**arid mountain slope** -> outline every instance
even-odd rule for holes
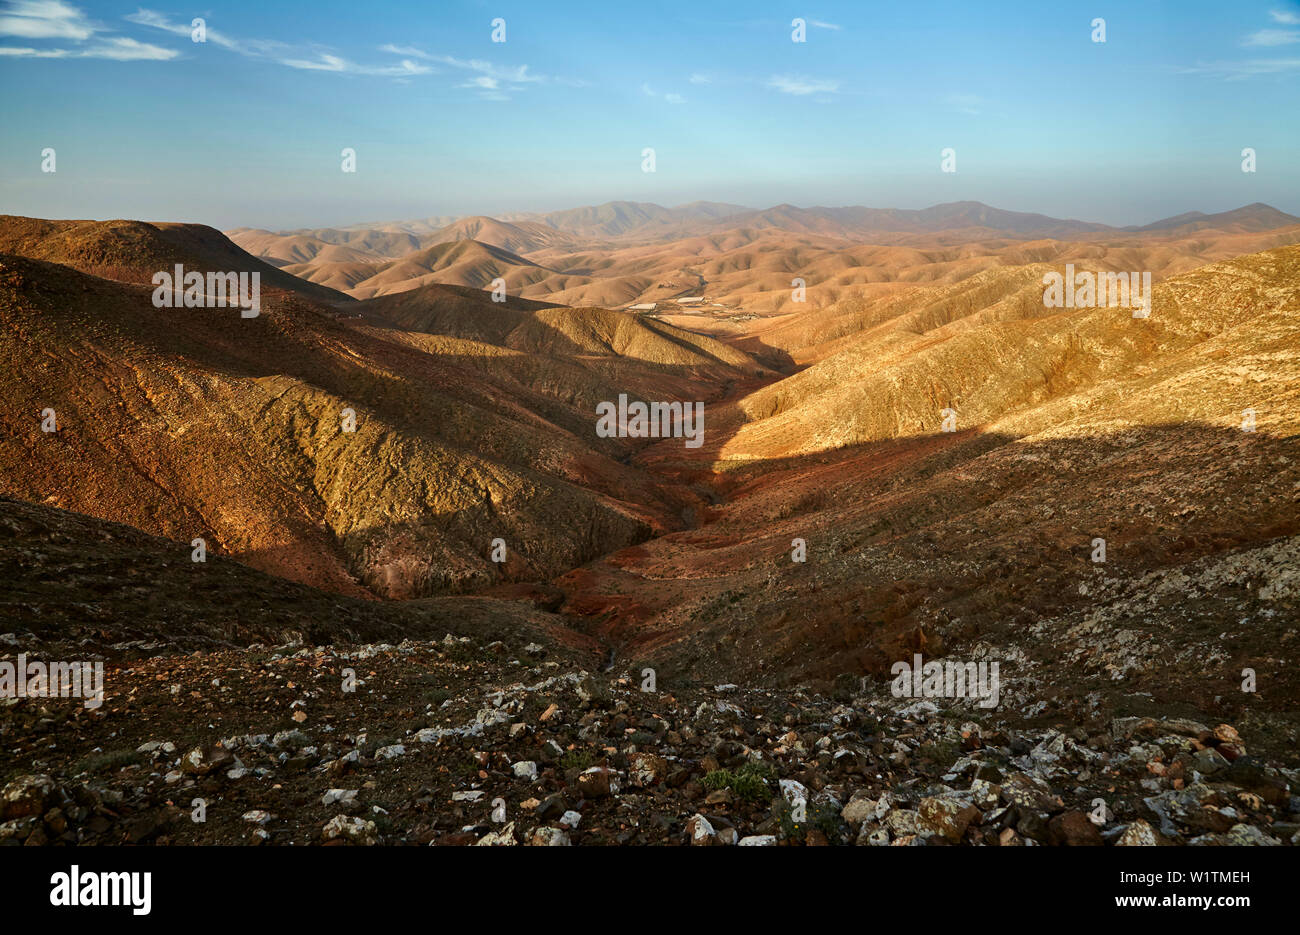
[[[534,221],[523,221],[511,223],[484,216],[472,216],[459,219],[453,223],[424,237],[424,242],[430,244],[446,243],[461,240],[473,240],[483,244],[494,246],[515,254],[526,254],[550,247],[574,246],[570,237],[545,224]]]
[[[1258,202],[1231,211],[1209,214],[1195,211],[1160,220],[1144,226],[1125,229],[1140,231],[1157,230],[1187,232],[1210,229],[1238,232],[1256,232],[1275,229],[1300,223],[1300,218],[1281,212],[1271,206]]]
[[[462,595],[388,603],[339,595],[269,575],[222,556],[210,553],[204,562],[193,562],[191,545],[150,535],[132,527],[54,508],[0,497],[0,572],[8,583],[0,599],[0,617],[8,633],[21,634],[26,652],[48,658],[74,658],[92,652],[119,660],[158,652],[181,653],[302,641],[315,644],[374,640],[439,639],[452,631],[485,639],[536,639],[545,642],[553,654],[567,650],[588,666],[601,658],[596,644],[565,626],[562,618],[513,602]]]
[[[1215,580],[1230,568],[1250,568],[1252,593],[1211,592],[1204,607],[1156,606],[1148,637],[1158,644],[1238,610],[1278,640],[1300,515],[1294,498],[1300,246],[1285,246],[1184,272],[1195,256],[1295,235],[1285,229],[1168,240],[982,242],[965,247],[839,246],[810,235],[793,248],[768,241],[763,263],[708,270],[774,295],[766,280],[823,262],[845,271],[841,291],[769,318],[737,316],[713,338],[643,315],[491,297],[481,289],[433,282],[350,305],[348,318],[285,295],[247,329],[235,318],[197,309],[178,330],[175,315],[143,307],[131,288],[19,260],[6,261],[6,319],[16,417],[7,424],[5,492],[127,522],[183,541],[208,529],[220,550],[281,574],[346,592],[404,596],[532,583],[558,599],[575,626],[627,658],[649,658],[686,677],[790,680],[879,675],[904,652],[1005,652],[1077,701],[1075,670],[1139,671],[1141,655],[1103,653],[1066,671],[1016,636],[1025,627],[1070,636],[1117,623],[1137,581]],[[625,391],[643,399],[707,400],[705,447],[593,437],[593,406]],[[1140,270],[1160,262],[1150,318],[1133,318],[1128,308],[1044,308],[1042,276],[1074,262],[1080,269]],[[504,251],[464,239],[416,254],[425,266],[482,252],[499,262]],[[38,413],[48,405],[67,413],[57,439],[38,433]],[[495,536],[506,539],[512,559],[499,569],[485,558]],[[695,245],[715,259],[739,248],[725,236]],[[360,417],[355,439],[339,431],[339,412],[350,405]],[[1225,674],[1188,664],[1203,692]],[[1110,547],[1105,565],[1088,560],[1096,537]],[[698,322],[710,313],[682,308],[671,319]],[[807,562],[791,561],[794,539],[807,543]],[[1237,655],[1254,659],[1262,644],[1246,640]],[[193,473],[217,452],[222,471]],[[653,267],[658,247],[632,247]],[[1194,690],[1173,676],[1162,692]],[[1252,409],[1257,431],[1240,430]]]
[[[404,230],[302,232],[286,249],[362,280],[391,271],[375,298],[325,305],[294,288],[270,292],[253,320],[230,309],[155,309],[138,277],[171,251],[227,259],[241,252],[195,228],[116,222],[89,228],[15,218],[0,225],[4,244],[71,264],[0,253],[0,628],[0,657],[105,658],[107,698],[93,711],[76,698],[4,699],[0,783],[8,843],[520,843],[972,844],[1298,844],[1300,709],[1300,227],[1277,227],[1260,205],[1210,220],[1182,215],[1157,232],[1096,232],[1032,241],[919,231],[891,243],[850,243],[819,231],[852,218],[788,216],[809,234],[755,226],[664,242],[634,241],[636,230],[687,222],[631,204],[570,221],[620,232],[618,247],[553,245],[524,257],[470,238],[516,235],[472,218],[456,240],[373,261],[367,253]],[[595,436],[593,408],[619,396],[706,402],[704,444]],[[1045,307],[1043,275],[1075,268],[1154,273],[1149,318],[1115,307]],[[895,696],[892,665],[922,659],[998,665],[997,705]],[[590,292],[661,300],[652,315],[553,301]],[[972,206],[944,206],[943,223],[1042,224]],[[492,270],[515,280],[505,303],[476,285]],[[203,824],[177,806],[202,794],[214,804]],[[807,302],[791,302],[789,279],[809,271]],[[792,795],[807,798],[809,821],[791,817]],[[191,561],[193,537],[207,540],[207,562]],[[1088,817],[1100,797],[1111,814],[1097,827]],[[729,206],[696,206],[692,226]],[[488,817],[500,796],[511,821]],[[509,558],[488,560],[498,536]]]
[[[594,437],[594,405],[625,387],[667,388],[698,399],[730,365],[698,351],[650,368],[609,348],[596,360],[510,353],[489,345],[446,341],[360,320],[340,320],[336,313],[286,293],[264,299],[262,315],[246,320],[230,309],[155,309],[148,288],[112,282],[37,261],[5,256],[0,278],[6,406],[0,460],[0,492],[120,521],[181,541],[204,536],[211,548],[273,573],[347,593],[408,597],[511,580],[544,578],[681,522],[680,511],[695,504],[694,494],[671,491],[617,460],[630,451],[625,440]],[[506,540],[508,561],[488,561],[493,538]],[[59,431],[41,432],[41,412],[54,409]],[[356,431],[345,432],[345,410],[355,411]],[[694,363],[708,367],[708,380],[692,374]]]
[[[408,290],[430,283],[456,284],[486,289],[498,278],[505,280],[509,293],[519,295],[524,286],[547,278],[549,271],[502,248],[472,240],[460,239],[437,244],[380,266],[370,266],[353,261],[294,264],[286,267],[286,271],[313,281],[327,281],[339,276],[353,281],[347,292],[357,298],[366,298]]]
[[[12,254],[65,265],[104,278],[135,283],[149,283],[156,272],[173,273],[175,264],[182,264],[187,272],[259,272],[263,289],[292,292],[329,304],[348,304],[347,295],[302,280],[252,256],[215,229],[203,225],[164,223],[154,224],[133,220],[95,221],[59,221],[0,215],[0,254]]]
[[[556,617],[503,601],[469,597],[379,603],[321,594],[216,557],[201,565],[175,559],[186,547],[120,525],[0,497],[0,571],[13,586],[0,594],[0,658],[104,658],[102,704],[88,709],[81,698],[5,698],[0,783],[6,818],[0,836],[9,845],[378,844],[972,845],[1300,845],[1290,793],[1299,784],[1294,738],[1248,711],[1236,727],[1138,697],[1115,717],[1096,709],[1076,718],[1023,718],[1002,710],[940,708],[845,679],[828,693],[663,681],[644,691],[641,672],[624,666],[596,674],[599,657]],[[182,804],[198,798],[209,804],[201,823]],[[1108,807],[1099,826],[1087,820],[1099,797]],[[491,818],[504,802],[509,822]],[[1198,577],[1184,585],[1222,587]],[[806,798],[806,822],[793,808]]]
[[[951,284],[986,270],[1043,262],[1073,262],[1081,268],[1151,272],[1157,280],[1223,259],[1300,241],[1300,220],[1262,204],[1213,215],[1190,214],[1129,230],[998,210],[976,203],[959,203],[910,212],[861,208],[796,208],[785,204],[765,211],[691,215],[690,223],[673,221],[670,210],[651,205],[616,204],[511,224],[477,216],[411,240],[414,245],[396,258],[390,252],[389,234],[376,231],[379,246],[364,257],[365,247],[349,242],[348,253],[326,253],[323,240],[304,245],[301,233],[287,234],[279,244],[261,232],[231,232],[238,243],[278,264],[294,256],[286,271],[362,298],[389,294],[432,282],[487,288],[499,276],[511,295],[556,304],[608,307],[667,302],[656,314],[695,330],[738,334],[751,315],[797,314],[803,327],[819,312],[843,300],[868,303],[914,283]],[[704,296],[703,308],[677,309],[676,298]],[[694,318],[675,317],[684,310]]]
[[[811,368],[711,409],[710,434],[702,450],[663,441],[637,457],[660,473],[709,480],[721,496],[703,528],[668,534],[576,570],[558,582],[568,595],[567,610],[624,653],[704,678],[789,679],[887,675],[889,664],[912,653],[1009,660],[1003,679],[1028,679],[1057,705],[1073,706],[1092,691],[1108,706],[1142,690],[1207,706],[1246,704],[1234,688],[1245,665],[1269,672],[1270,693],[1249,703],[1286,711],[1297,694],[1294,653],[1300,470],[1300,247],[1287,247],[1199,269],[1157,285],[1150,318],[1135,320],[1127,309],[1043,309],[1038,268],[1001,274],[1009,281],[953,288],[946,304],[925,290]],[[956,432],[940,431],[946,407],[957,410]],[[1106,563],[1091,561],[1097,537],[1107,541]],[[806,542],[807,561],[791,560],[796,538]],[[1249,408],[1257,430],[1241,430]]]

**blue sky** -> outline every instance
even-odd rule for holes
[[[276,229],[451,214],[545,211],[620,199],[676,204],[701,198],[764,207],[780,203],[914,208],[968,198],[1001,207],[1118,224],[1141,223],[1189,210],[1220,211],[1260,200],[1300,214],[1300,5],[1294,2],[1040,3],[718,3],[358,2],[136,3],[0,0],[0,212],[50,217],[130,217]],[[957,172],[940,172],[940,150],[956,149]],[[357,173],[340,171],[342,148],[357,150]],[[208,42],[191,42],[191,19],[205,18]],[[1240,171],[1245,146],[1257,150],[1257,172]],[[41,172],[41,151],[56,151],[57,172]],[[807,42],[791,42],[794,18],[805,19]],[[1091,41],[1096,17],[1106,20],[1106,43]],[[645,147],[655,149],[656,172],[641,171]],[[492,42],[492,20],[506,22],[506,42]]]

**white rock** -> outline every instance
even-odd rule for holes
[[[686,829],[692,845],[707,845],[715,842],[717,837],[715,830],[709,821],[702,814],[696,813],[686,824]]]
[[[580,824],[582,816],[578,811],[568,810],[563,813],[560,819],[560,823],[570,829],[576,829]]]
[[[562,829],[549,826],[544,826],[536,829],[533,833],[530,843],[534,846],[571,846],[572,843],[566,831]]]
[[[338,804],[342,805],[346,807],[354,804],[359,790],[329,789],[322,798],[322,805],[327,806]]]

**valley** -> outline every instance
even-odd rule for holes
[[[306,769],[371,770],[394,803],[425,795],[364,738],[381,709],[392,748],[474,714],[479,684],[546,681],[567,713],[609,724],[649,670],[668,697],[636,717],[677,725],[704,704],[783,763],[803,742],[776,743],[754,711],[792,711],[796,732],[818,732],[836,703],[877,712],[902,758],[882,786],[863,768],[803,780],[873,804],[958,767],[919,746],[1006,749],[999,771],[1008,775],[1020,744],[1071,746],[1080,762],[1127,753],[1113,726],[1144,718],[1229,756],[1214,725],[1234,725],[1275,772],[1254,793],[1295,769],[1300,560],[1300,220],[1261,205],[1126,230],[960,204],[913,212],[688,205],[675,210],[621,203],[545,217],[395,224],[277,233],[186,225],[0,218],[0,318],[6,406],[0,420],[0,559],[13,586],[0,601],[0,636],[50,659],[93,653],[109,661],[110,702],[102,714],[59,714],[69,749],[90,758],[101,736],[88,718],[122,718],[143,702],[158,730],[211,756],[212,737],[144,689],[160,665],[199,699],[206,679],[259,683],[259,669],[312,655],[314,695],[290,692],[227,725],[240,736],[293,731],[321,705],[360,759],[316,753]],[[925,714],[889,694],[893,665],[914,659],[1001,661],[997,712],[945,704]],[[202,272],[258,271],[263,286],[259,316],[219,307],[155,308],[149,277],[176,264]],[[1150,311],[1045,303],[1044,282],[1072,270],[1150,275]],[[539,756],[559,793],[587,781],[579,752],[622,772],[638,769],[614,735],[593,742],[569,721],[555,751]],[[322,680],[369,654],[387,657],[402,688],[358,712]],[[1197,833],[1140,805],[1141,770],[1192,762],[1177,744],[1117,772],[1131,812],[1106,843],[1140,820],[1174,843]],[[746,761],[677,738],[696,765],[661,794],[675,801],[665,843],[708,795],[704,774]],[[214,784],[217,771],[148,782],[135,794],[145,836],[195,837],[160,811],[172,783]],[[703,432],[665,415],[664,432],[627,431],[629,400],[701,414]],[[1048,808],[1040,830],[963,824],[949,843],[1047,837]],[[464,804],[419,826],[418,839],[457,844]],[[1199,833],[1288,824],[1285,804],[1264,803],[1250,819]],[[445,672],[452,708],[421,704],[424,668]],[[249,764],[275,752],[248,737],[220,747]],[[589,843],[617,843],[617,820],[601,807]],[[777,826],[740,806],[722,812],[763,835]],[[274,839],[306,843],[320,832],[289,821]],[[124,752],[122,780],[143,777],[147,761]],[[245,838],[234,819],[211,829],[224,842]],[[526,699],[500,723],[541,716]],[[421,756],[456,774],[437,742]],[[732,722],[726,685],[747,697]],[[901,824],[885,840],[919,835]],[[289,799],[314,785],[294,778]],[[211,558],[190,560],[197,539]]]

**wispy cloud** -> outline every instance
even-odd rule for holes
[[[1247,36],[1242,44],[1246,46],[1254,46],[1271,47],[1285,45],[1300,42],[1300,30],[1262,29]]]
[[[837,31],[841,29],[840,25],[817,20],[809,20],[808,23],[812,26],[818,28]]]
[[[573,86],[583,86],[584,82],[535,72],[527,65],[509,66],[499,65],[483,59],[464,59],[453,56],[432,54],[415,47],[387,44],[380,47],[380,51],[408,56],[403,64],[409,64],[411,59],[418,59],[423,62],[431,62],[450,69],[469,73],[465,79],[454,87],[478,91],[480,97],[489,100],[510,100],[510,94],[526,90],[530,86],[553,84]]]
[[[316,60],[298,59],[284,59],[280,63],[288,67],[303,70],[311,70],[335,72],[342,72],[348,70],[350,63],[337,56],[321,53]]]
[[[710,76],[700,73],[694,73],[689,76],[689,81],[691,84],[702,85],[710,84],[712,80]]]
[[[226,49],[246,55],[259,57],[272,55],[278,50],[285,50],[289,47],[286,44],[267,40],[242,40],[231,37],[221,31],[212,28],[205,23],[204,33],[206,41]],[[191,37],[193,27],[187,23],[171,21],[166,15],[140,7],[136,12],[123,17],[129,22],[139,25],[164,31],[187,39]]]
[[[313,58],[284,58],[277,60],[284,66],[300,70],[342,73],[384,77],[407,77],[432,73],[433,69],[405,58],[396,65],[363,65],[329,52],[317,52]]]
[[[37,49],[29,47],[10,47],[0,46],[0,56],[44,58],[60,58],[69,57],[72,53],[64,49]]]
[[[0,55],[11,57],[55,59],[84,58],[120,61],[166,61],[178,57],[179,52],[123,36],[101,35],[112,30],[90,21],[81,10],[59,0],[13,0],[0,13],[0,35],[33,40],[53,40],[78,43],[78,48],[12,46],[0,47]]]
[[[432,59],[431,55],[417,48],[409,46],[400,46],[392,44],[386,44],[379,47],[379,51],[413,58]]]
[[[642,93],[646,96],[654,99],[661,100],[669,104],[682,104],[686,103],[686,98],[678,93],[666,93],[660,94],[647,84],[643,83],[641,87]]]
[[[1242,80],[1257,76],[1284,73],[1300,69],[1300,58],[1268,59],[1228,62],[1203,63],[1178,69],[1179,74],[1197,74],[1223,78],[1231,81]]]
[[[125,62],[130,61],[167,61],[178,57],[177,51],[123,37],[113,37],[97,41],[94,45],[78,50],[71,50],[58,48],[42,49],[27,47],[0,47],[0,56],[59,59],[76,58],[101,59]]]
[[[10,36],[28,39],[55,39],[85,41],[97,31],[81,11],[58,0],[13,0],[0,13],[0,36]]]
[[[839,88],[839,82],[834,80],[816,79],[791,75],[774,75],[767,81],[767,86],[783,93],[800,96],[822,93],[835,93]]]
[[[505,82],[517,85],[540,83],[548,80],[547,76],[530,72],[528,65],[503,67],[484,60],[474,59],[465,60],[449,56],[435,56],[429,57],[434,61],[456,68],[475,72]]]
[[[405,55],[395,64],[373,64],[359,63],[328,50],[298,47],[276,40],[257,38],[235,37],[205,24],[204,40],[243,56],[271,62],[297,70],[384,77],[403,78],[434,73],[435,69],[414,60],[423,54],[414,49],[400,50],[395,47],[382,47],[381,51]],[[192,32],[192,25],[173,20],[166,15],[150,9],[141,8],[126,17],[129,22],[188,38]]]
[[[79,53],[80,57],[101,58],[122,61],[138,61],[142,60],[163,61],[176,58],[179,53],[174,50],[165,48],[148,43],[144,43],[128,37],[114,37],[98,40],[96,44]]]
[[[1272,58],[1230,61],[1200,62],[1195,65],[1177,69],[1180,74],[1195,74],[1221,78],[1228,81],[1238,81],[1260,76],[1282,74],[1300,69],[1300,58]],[[1300,29],[1263,28],[1245,36],[1240,43],[1244,48],[1275,48],[1300,43]],[[1274,23],[1284,25],[1300,25],[1300,14],[1284,10],[1275,9],[1268,12]]]

